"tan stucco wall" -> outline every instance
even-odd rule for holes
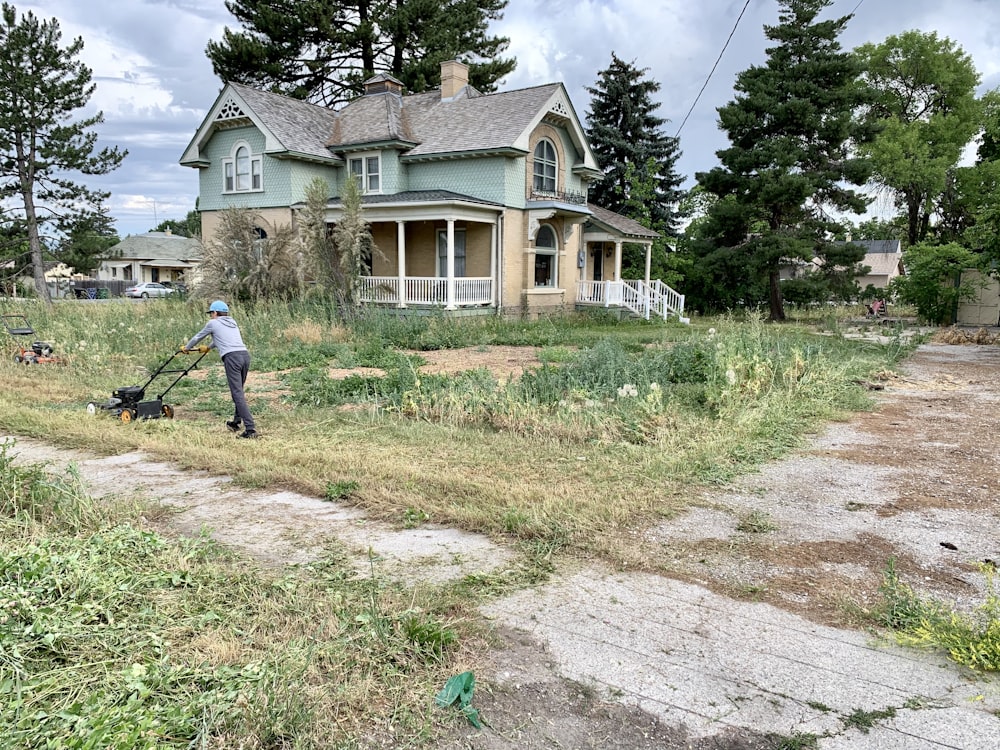
[[[436,260],[438,231],[447,231],[447,221],[421,221],[407,222],[405,239],[407,272],[409,276],[424,277],[433,277],[437,275]],[[466,277],[486,277],[490,275],[491,225],[477,222],[456,222],[455,230],[464,229],[466,234]],[[381,252],[373,256],[373,276],[393,276],[398,274],[398,230],[396,222],[383,222],[372,225],[371,229],[374,242]]]
[[[534,287],[534,237],[529,237],[530,226],[526,212],[511,209],[505,212],[504,225],[504,265],[502,306],[506,310],[523,305],[525,314],[533,315],[572,308],[576,295],[577,283],[581,276],[581,271],[577,266],[577,257],[583,231],[580,225],[573,226],[568,238],[565,233],[567,224],[564,217],[556,217],[542,220],[539,224],[549,224],[555,232],[558,247],[557,260],[557,287]]]
[[[255,216],[258,217],[257,224],[271,236],[277,227],[293,225],[292,211],[288,208],[272,208],[270,209],[252,209]],[[205,244],[210,243],[219,229],[222,219],[222,212],[207,211],[201,213],[201,229]]]

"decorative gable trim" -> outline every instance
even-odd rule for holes
[[[231,95],[219,104],[214,120],[221,123],[234,120],[239,120],[245,122],[251,118],[244,112],[240,104]]]
[[[544,105],[539,110],[512,145],[530,154],[531,135],[540,123],[546,122],[564,129],[577,151],[578,158],[568,160],[573,166],[573,170],[579,174],[599,173],[597,165],[597,161],[592,151],[582,125],[573,108],[564,86],[560,82]]]

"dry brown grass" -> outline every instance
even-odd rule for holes
[[[991,345],[1000,343],[1000,334],[992,333],[987,329],[982,327],[974,331],[956,326],[952,326],[936,334],[933,338],[935,342],[957,345]]]

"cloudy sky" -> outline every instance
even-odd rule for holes
[[[590,106],[586,89],[610,63],[612,53],[644,70],[660,85],[658,115],[668,120],[667,135],[679,135],[682,154],[677,168],[691,186],[694,173],[717,165],[715,152],[728,143],[717,127],[717,108],[731,101],[733,80],[740,71],[765,60],[764,25],[777,22],[778,2],[770,0],[510,0],[504,17],[492,30],[511,39],[509,54],[517,59],[517,68],[500,87],[504,90],[562,80],[582,122]],[[102,145],[116,145],[129,151],[123,166],[95,184],[112,193],[109,205],[120,236],[146,232],[165,219],[181,219],[196,205],[197,172],[177,162],[221,87],[204,53],[208,41],[221,39],[223,27],[238,27],[222,0],[10,0],[19,12],[31,11],[41,19],[58,19],[66,45],[78,35],[85,41],[81,59],[92,69],[97,88],[91,103],[106,119],[97,129]],[[980,92],[1000,86],[1000,3],[995,0],[836,0],[827,13],[838,16],[856,13],[840,42],[845,49],[913,29],[947,36],[970,54],[983,79]]]

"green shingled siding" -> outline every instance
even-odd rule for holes
[[[408,181],[410,190],[446,190],[492,202],[503,203],[507,199],[506,190],[506,159],[502,157],[483,157],[481,158],[435,162],[415,163],[408,165]]]
[[[505,197],[502,204],[510,207],[523,209],[526,204],[526,167],[527,161],[525,157],[519,157],[505,160],[504,179],[503,187]]]
[[[407,190],[408,177],[406,167],[399,161],[399,152],[392,150],[383,150],[381,154],[381,192],[385,194],[393,194]]]
[[[305,188],[314,177],[319,176],[332,183],[335,178],[335,168],[298,161],[277,159],[264,154],[262,162],[262,192],[223,193],[224,175],[222,160],[231,156],[236,143],[245,142],[256,156],[264,150],[264,136],[255,128],[247,127],[217,132],[208,143],[204,154],[211,162],[211,167],[199,171],[199,209],[207,211],[219,210],[231,206],[250,208],[267,208],[285,206],[304,200]]]
[[[582,155],[577,149],[566,130],[560,130],[560,136],[563,152],[566,156],[567,164],[561,166],[565,173],[565,190],[571,192],[586,193],[581,180],[578,176],[571,171],[574,165],[582,160]]]
[[[335,189],[338,179],[338,173],[344,170],[329,166],[305,162],[290,162],[289,167],[291,202],[304,202],[306,198],[306,191],[312,180],[319,177],[329,184],[328,197],[337,193]],[[265,189],[269,188],[265,182]]]

